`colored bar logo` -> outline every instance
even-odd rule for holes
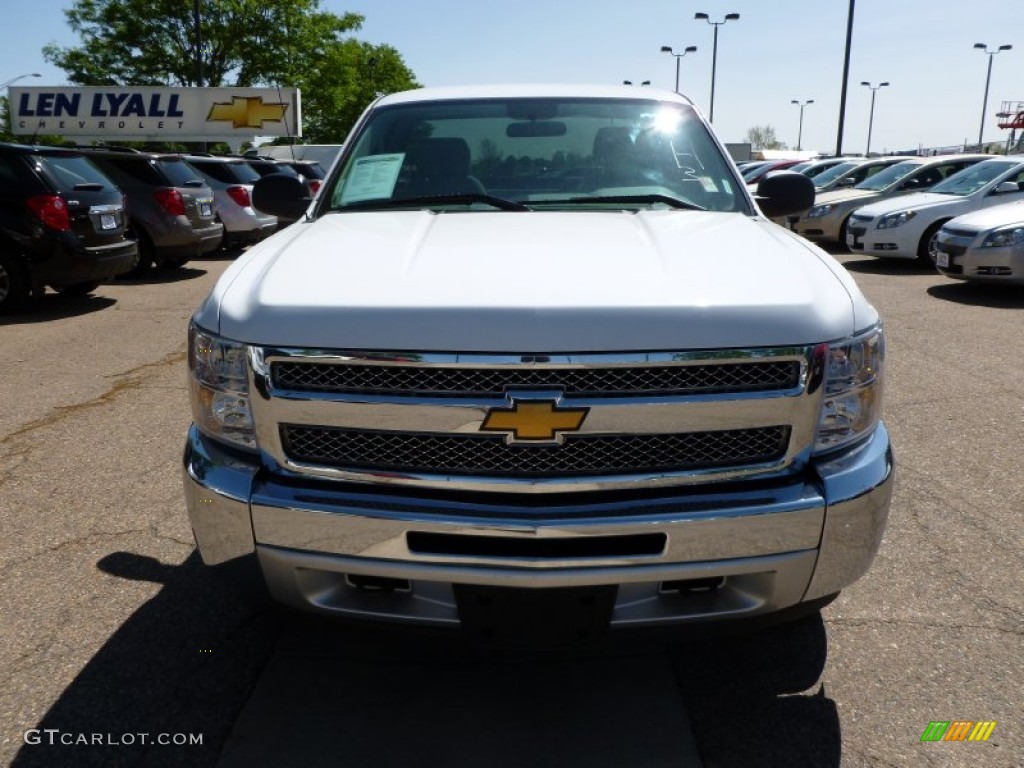
[[[920,741],[925,742],[948,741],[987,741],[992,733],[996,725],[996,721],[931,721],[921,735]]]

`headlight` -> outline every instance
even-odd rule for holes
[[[876,229],[883,229],[899,227],[911,220],[917,215],[915,211],[903,211],[895,213],[889,214],[882,216],[877,225]]]
[[[869,331],[844,341],[829,345],[824,375],[824,397],[819,420],[814,450],[820,452],[832,450],[855,441],[872,432],[880,419],[883,376],[882,369],[884,358],[884,331],[880,325]]]
[[[834,205],[828,204],[823,204],[811,208],[806,215],[807,219],[823,217],[832,211]]]
[[[223,339],[190,324],[189,331],[189,380],[193,419],[200,431],[209,436],[251,450],[257,447],[248,393],[247,360],[248,348],[243,344]]]
[[[988,235],[983,242],[981,247],[1005,247],[1018,245],[1024,243],[1024,225],[1016,225],[1014,226],[996,230]]]

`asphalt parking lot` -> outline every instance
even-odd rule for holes
[[[905,265],[839,255],[888,322],[886,417],[896,448],[898,479],[887,533],[872,571],[816,617],[750,634],[669,642],[638,640],[580,649],[513,650],[469,644],[446,635],[381,633],[246,607],[228,587],[208,577],[196,556],[182,501],[179,461],[189,413],[185,382],[185,333],[188,316],[231,260],[222,257],[193,261],[182,270],[104,285],[90,298],[46,297],[36,313],[1,319],[0,536],[0,762],[13,765],[380,766],[1001,766],[1024,766],[1024,573],[1024,489],[1019,463],[1024,437],[1024,291],[975,288]],[[996,721],[988,742],[921,742],[929,721]],[[202,744],[154,744],[198,736]]]

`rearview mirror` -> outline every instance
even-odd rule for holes
[[[555,121],[532,121],[513,123],[509,124],[506,129],[506,135],[511,138],[544,137],[564,136],[568,130],[565,122]]]

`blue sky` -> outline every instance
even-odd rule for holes
[[[625,79],[671,90],[675,80],[675,59],[659,51],[663,44],[679,50],[694,44],[699,50],[681,60],[681,90],[707,111],[711,77],[712,27],[692,17],[701,10],[717,21],[732,11],[742,16],[720,28],[715,103],[715,129],[725,141],[742,141],[751,125],[772,125],[781,140],[796,146],[800,110],[790,100],[816,100],[804,109],[803,148],[835,150],[848,0],[790,0],[770,3],[763,0],[652,0],[612,3],[601,0],[523,0],[506,4],[445,0],[322,0],[322,8],[339,13],[352,10],[365,16],[361,39],[395,46],[423,85],[541,82],[618,83]],[[865,150],[871,93],[860,81],[892,83],[877,93],[871,150],[880,151],[955,144],[978,139],[988,57],[973,48],[975,42],[1015,47],[995,57],[984,132],[986,141],[1006,140],[1008,133],[997,128],[994,116],[1002,100],[1024,101],[1024,0],[857,0],[843,151]],[[4,23],[0,28],[0,82],[28,71],[44,75],[21,85],[64,84],[64,73],[43,61],[41,49],[45,43],[76,44],[63,16],[68,0],[33,0],[30,23]]]

